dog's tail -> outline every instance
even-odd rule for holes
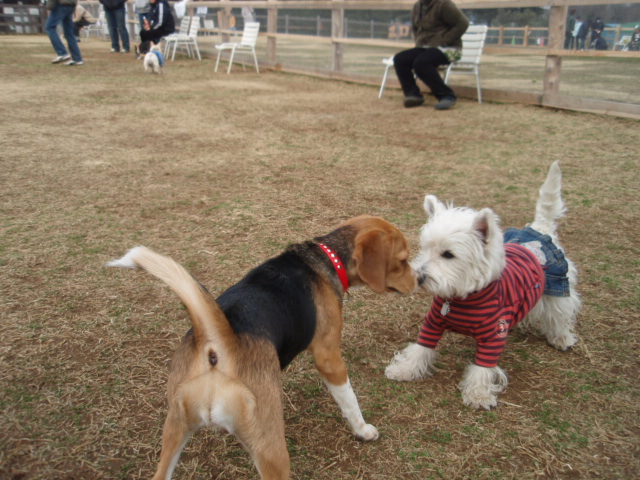
[[[202,346],[207,343],[211,343],[218,356],[228,345],[234,335],[228,320],[211,294],[179,264],[169,257],[157,253],[143,246],[139,246],[132,249],[120,259],[109,262],[107,266],[111,267],[140,268],[163,281],[178,295],[188,310],[193,328],[196,344]]]
[[[557,227],[556,221],[565,216],[565,206],[562,197],[562,176],[558,161],[555,161],[550,168],[546,179],[540,188],[539,193],[539,197],[536,205],[535,218],[530,227],[542,233],[551,235],[555,234]]]

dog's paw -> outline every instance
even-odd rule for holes
[[[578,337],[572,333],[566,333],[552,338],[548,337],[547,338],[548,343],[552,346],[558,350],[562,351],[566,351],[568,348],[572,347],[578,343]]]
[[[406,365],[403,364],[394,360],[386,367],[385,371],[385,375],[388,379],[398,381],[411,381],[418,380],[422,377],[418,376],[415,371],[408,370]]]
[[[376,427],[370,424],[365,424],[363,428],[359,431],[355,433],[356,438],[360,441],[370,442],[375,441],[379,438],[379,433]]]
[[[482,395],[476,394],[465,394],[463,391],[462,398],[464,404],[476,410],[481,409],[490,410],[494,407],[497,407],[497,396],[489,394]]]
[[[402,351],[397,353],[389,365],[385,368],[385,374],[388,379],[399,381],[413,381],[422,379],[431,374],[430,370],[435,362],[435,351],[417,344],[411,344]]]

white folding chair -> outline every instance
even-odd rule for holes
[[[187,36],[189,29],[191,21],[191,17],[187,16],[183,16],[179,25],[178,31],[169,35],[164,38],[165,42],[165,46],[164,55],[167,59],[171,47],[173,43],[177,41],[178,38]]]
[[[462,37],[463,44],[462,55],[461,59],[448,65],[446,70],[444,82],[447,84],[451,74],[462,74],[475,75],[477,88],[478,102],[482,102],[479,67],[488,29],[488,26],[470,26]]]
[[[200,28],[200,17],[194,16],[190,24],[187,35],[177,35],[174,40],[172,40],[173,45],[172,62],[175,58],[175,54],[178,47],[183,46],[187,48],[187,53],[191,59],[194,55],[194,51],[200,61],[201,61],[201,57],[198,46],[197,39],[198,32]]]
[[[239,53],[252,53],[257,73],[259,73],[258,63],[255,48],[259,32],[260,24],[259,22],[247,22],[244,27],[242,38],[240,42],[232,42],[224,43],[214,46],[218,51],[218,55],[215,68],[215,72],[217,72],[221,54],[225,50],[231,50],[231,51],[227,73],[230,73],[233,60],[236,51]]]

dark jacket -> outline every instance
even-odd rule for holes
[[[46,5],[47,10],[53,10],[57,5],[66,6],[73,6],[77,5],[78,0],[47,0]]]
[[[151,5],[151,9],[149,15],[149,19],[151,30],[161,30],[174,32],[175,28],[175,22],[171,11],[171,7],[167,1],[168,0],[156,0],[156,2]]]
[[[581,38],[582,39],[586,38],[589,30],[589,23],[588,21],[584,21],[580,26],[576,35],[577,38]]]
[[[118,9],[124,8],[125,5],[127,0],[99,0],[99,1],[103,6],[105,10],[113,11],[114,10],[120,10]]]
[[[469,26],[469,22],[467,18],[456,6],[451,0],[419,0],[414,6],[412,12],[412,32],[415,39],[416,47],[453,47],[462,48],[462,42],[461,38]]]

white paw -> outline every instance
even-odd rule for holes
[[[405,365],[395,361],[393,361],[385,368],[385,376],[391,380],[402,381],[411,381],[419,379],[415,372],[408,370]]]
[[[430,370],[435,362],[436,354],[434,350],[415,344],[411,344],[402,351],[397,353],[385,370],[386,377],[392,380],[401,381],[411,381],[423,379],[426,376],[431,374]]]
[[[497,406],[497,395],[487,394],[482,395],[478,394],[470,395],[463,392],[462,396],[464,404],[474,409],[484,409],[489,410],[492,408]]]
[[[561,351],[565,351],[569,348],[577,344],[578,340],[574,334],[569,333],[553,338],[547,338],[547,341],[555,348]]]
[[[363,428],[362,428],[357,432],[355,432],[355,435],[358,440],[368,442],[377,440],[379,437],[379,433],[376,427],[369,424],[365,424]]]
[[[477,409],[483,408],[487,410],[497,406],[497,395],[503,391],[507,386],[508,382],[506,374],[498,366],[487,368],[472,364],[467,367],[459,386],[464,404],[472,408]]]

